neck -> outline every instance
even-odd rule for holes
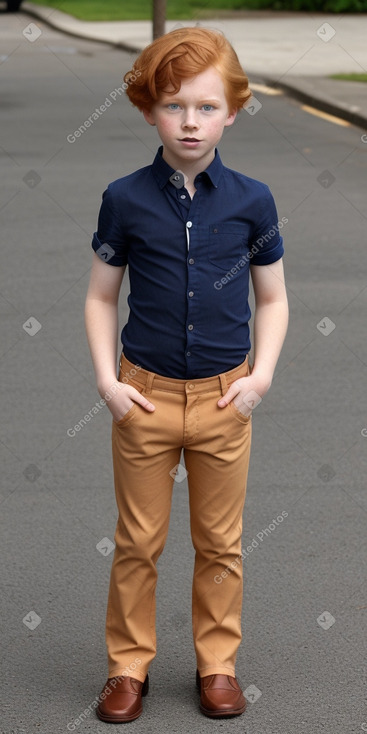
[[[196,176],[207,168],[214,159],[215,155],[215,151],[214,149],[198,160],[192,162],[184,160],[181,160],[170,153],[163,148],[162,157],[170,166],[176,170],[180,170],[187,177],[186,188],[191,192],[195,192],[194,181]]]

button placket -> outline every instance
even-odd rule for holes
[[[196,250],[198,243],[199,232],[195,224],[200,217],[200,200],[199,191],[197,190],[194,197],[190,201],[190,205],[186,224],[187,250],[188,254],[187,265],[187,297],[186,295],[187,308],[186,347],[185,354],[188,365],[195,358],[192,356],[194,353],[193,348],[195,341],[195,332],[197,300],[196,295],[198,290],[197,275],[197,255]]]
[[[192,226],[192,222],[191,221],[187,221],[186,224],[186,231],[187,245],[187,249],[189,252],[190,242],[190,234],[189,230],[190,230]]]

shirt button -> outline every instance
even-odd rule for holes
[[[194,258],[189,258],[188,262],[190,263],[188,264],[194,264],[195,261]]]
[[[189,221],[186,223],[187,228],[191,228],[192,227],[192,223],[193,222]]]
[[[191,297],[195,294],[194,293],[193,291],[189,291],[189,297]]]
[[[189,351],[187,351],[186,354],[186,356],[191,356],[191,352]]]
[[[186,194],[185,196],[184,194],[180,196],[181,199],[185,199],[186,198]]]
[[[191,330],[189,331],[193,330],[194,326],[191,324],[188,325],[188,330]]]

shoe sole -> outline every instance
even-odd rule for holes
[[[200,704],[199,707],[201,712],[206,716],[210,718],[231,718],[243,714],[246,709],[246,705],[238,710],[231,710],[223,711],[219,710],[215,711],[209,710],[205,708]]]
[[[118,724],[132,721],[139,717],[143,713],[143,708],[136,712],[132,715],[124,717],[125,718],[110,716],[106,715],[99,711],[99,706],[96,709],[96,714],[99,719],[105,722]],[[142,697],[146,696],[149,691],[149,678],[148,673],[142,688]]]
[[[97,707],[96,712],[96,713],[99,719],[107,723],[116,723],[114,724],[126,723],[136,719],[137,718],[142,714],[143,709],[141,707],[140,711],[129,717],[121,718],[114,717],[105,715],[100,712]]]

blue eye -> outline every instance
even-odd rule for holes
[[[178,109],[179,105],[176,103],[170,103],[169,105],[168,103],[168,108],[171,109]]]
[[[203,107],[204,111],[209,111],[213,109],[214,109],[213,105],[208,104],[204,104]]]

